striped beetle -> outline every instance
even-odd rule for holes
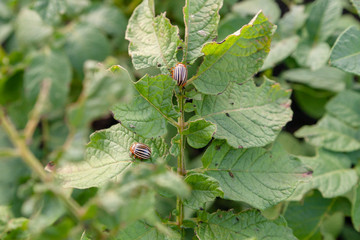
[[[141,159],[149,159],[151,156],[151,150],[147,145],[140,143],[136,142],[132,144],[130,148],[131,155],[133,155],[138,158]]]
[[[178,86],[182,86],[183,87],[186,85],[188,72],[186,65],[185,65],[182,63],[177,63],[175,67],[171,68],[171,72],[172,78],[176,81]]]

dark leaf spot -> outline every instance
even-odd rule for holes
[[[216,150],[220,150],[221,148],[220,144],[219,146],[218,144],[215,148]]]
[[[225,113],[226,116],[229,117],[230,117],[230,114],[229,113]]]
[[[157,65],[157,67],[161,68],[159,67],[163,66],[159,63]]]
[[[313,170],[312,172],[311,170],[307,172],[302,174],[303,177],[311,176],[313,174]]]
[[[233,178],[234,178],[234,176],[232,172],[230,171],[228,172],[230,177]]]

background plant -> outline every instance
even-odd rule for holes
[[[2,239],[133,239],[137,238],[170,239],[188,238],[219,239],[229,236],[239,239],[272,237],[276,239],[357,239],[359,235],[359,196],[358,189],[359,111],[357,107],[359,64],[359,2],[320,0],[308,3],[301,1],[222,1],[218,0],[182,1],[160,1],[155,7],[153,1],[108,1],[104,2],[68,1],[2,1],[0,7],[1,74],[0,79],[1,124],[0,175],[0,226]],[[185,89],[178,88],[170,76],[169,68],[181,61],[189,66],[189,81]],[[128,148],[135,141],[147,143],[154,153],[149,161],[131,161]],[[109,107],[120,124],[107,116]],[[127,55],[127,43],[128,39],[132,65]],[[91,135],[88,146],[90,132],[101,128],[107,128]],[[305,139],[306,143],[293,138],[294,131],[296,137]],[[309,218],[306,225],[298,224]]]

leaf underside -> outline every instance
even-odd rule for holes
[[[224,191],[224,198],[239,201],[243,201],[259,209],[264,209],[273,206],[289,197],[293,192],[300,181],[304,181],[308,179],[308,169],[304,167],[299,160],[288,155],[283,148],[276,144],[271,150],[266,150],[262,148],[239,149],[235,149],[226,144],[224,141],[216,140],[209,147],[202,158],[205,174],[218,180],[223,191]]]
[[[160,138],[150,139],[146,139],[135,134],[124,127],[120,123],[105,130],[98,131],[91,135],[90,142],[87,146],[85,160],[78,163],[68,163],[55,170],[64,187],[83,188],[98,187],[112,180],[116,180],[123,173],[134,164],[134,160],[131,159],[129,147],[135,142],[143,143],[149,146],[152,152],[150,161],[153,161],[158,158],[166,156],[167,152],[167,148],[164,140]]]

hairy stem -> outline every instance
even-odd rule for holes
[[[185,123],[184,118],[184,92],[182,88],[180,90],[179,102],[180,116],[178,120],[178,132],[180,135],[180,152],[178,158],[177,171],[179,175],[184,176],[186,175],[186,172],[184,158],[184,146],[185,141],[183,132],[184,130]],[[177,197],[177,214],[178,212],[177,219],[177,224],[180,228],[181,227],[183,222],[184,216],[184,209],[182,199],[179,197]]]

